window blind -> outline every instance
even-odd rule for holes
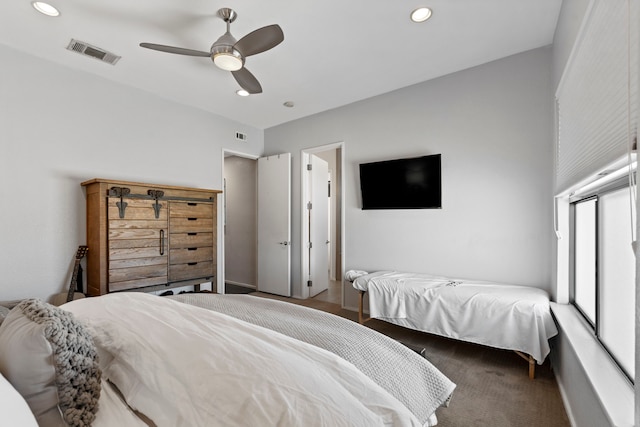
[[[561,192],[599,171],[626,154],[630,143],[636,135],[638,94],[638,23],[630,17],[635,16],[630,10],[629,1],[599,0],[591,2],[556,94],[558,125],[556,161],[556,192]]]

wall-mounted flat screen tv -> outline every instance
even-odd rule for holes
[[[399,159],[359,164],[362,201],[362,209],[366,210],[381,209],[436,209],[442,207],[441,196],[441,154],[413,158]]]

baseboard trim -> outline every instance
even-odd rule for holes
[[[556,375],[556,382],[558,386],[562,400],[563,400],[563,405],[567,414],[571,427],[578,427],[576,423],[572,408],[569,403],[570,401],[566,392],[563,381]],[[552,365],[553,367],[553,360],[551,360]]]
[[[257,286],[245,283],[228,280],[225,280],[225,283],[227,283],[238,286],[254,289],[257,289]]]

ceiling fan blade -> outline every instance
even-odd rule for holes
[[[281,43],[284,39],[284,35],[282,30],[279,25],[274,24],[256,30],[248,34],[235,43],[234,48],[236,49],[245,57],[260,53],[270,49]]]
[[[251,94],[255,94],[262,93],[262,88],[260,84],[253,74],[243,67],[239,70],[231,72],[233,76],[239,85],[244,89]]]
[[[191,56],[208,57],[212,56],[210,52],[200,51],[189,49],[149,43],[140,43],[141,47],[159,51],[176,54],[186,55]]]

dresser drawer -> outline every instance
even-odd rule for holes
[[[170,264],[181,264],[197,262],[209,261],[213,261],[213,249],[210,247],[191,247],[193,248],[176,249],[172,249],[170,253]]]
[[[209,218],[213,218],[213,204],[205,202],[172,202],[170,204],[170,217],[186,217]]]
[[[178,281],[198,278],[213,277],[214,275],[214,265],[212,261],[206,261],[202,262],[193,262],[181,264],[171,264],[169,267],[169,281]]]
[[[205,247],[207,246],[212,247],[214,242],[213,239],[213,233],[209,232],[193,232],[191,233],[176,233],[171,235],[170,246],[171,249],[197,247]]]
[[[212,232],[214,223],[212,218],[184,217],[176,217],[178,218],[170,217],[170,232],[173,233],[208,232]]]

